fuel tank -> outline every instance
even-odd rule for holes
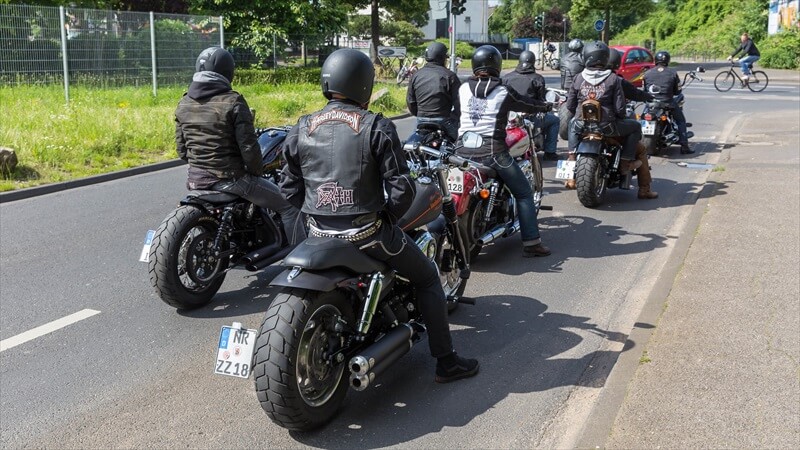
[[[428,178],[422,178],[415,180],[416,186],[416,193],[412,205],[400,220],[398,224],[402,229],[406,231],[418,228],[434,220],[440,215],[442,208],[442,195],[440,190],[436,184]]]

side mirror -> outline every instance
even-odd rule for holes
[[[468,148],[479,148],[483,143],[483,139],[481,135],[472,131],[464,133],[462,137],[462,141],[463,147]]]
[[[705,71],[705,70],[702,66],[698,66],[696,70],[696,72],[700,73],[704,73]]]
[[[560,100],[560,95],[552,90],[548,90],[545,95],[545,100],[550,103],[558,103]]]

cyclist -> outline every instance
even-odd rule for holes
[[[741,43],[739,47],[726,59],[730,61],[740,53],[743,53],[745,56],[739,59],[740,66],[743,74],[744,81],[749,80],[750,73],[750,68],[756,61],[760,59],[760,53],[756,46],[747,32],[742,34],[740,39]]]

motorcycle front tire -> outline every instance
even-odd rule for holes
[[[172,212],[160,225],[155,233],[150,250],[148,268],[152,285],[163,302],[178,309],[189,309],[201,307],[209,303],[224,281],[228,261],[201,255],[214,240],[219,224],[215,218],[199,208],[191,205],[181,205]],[[208,282],[196,282],[197,277],[208,277]],[[196,270],[194,278],[188,274],[191,270]]]
[[[321,427],[335,416],[344,400],[349,384],[349,373],[346,360],[334,365],[328,364],[322,357],[328,350],[337,333],[336,326],[341,319],[354,327],[355,322],[352,304],[343,291],[320,292],[301,289],[284,288],[274,299],[266,313],[257,337],[253,371],[257,397],[262,407],[270,419],[279,426],[291,430],[306,431]]]
[[[606,190],[606,183],[605,172],[598,156],[594,155],[584,155],[578,159],[576,169],[576,182],[577,194],[580,202],[586,207],[593,208],[602,204],[604,195]]]

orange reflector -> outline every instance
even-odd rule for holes
[[[485,189],[481,189],[479,192],[479,197],[480,195],[481,199],[488,199],[489,197],[489,191]]]
[[[667,117],[666,115],[662,115],[660,118],[661,121],[667,121]]]

